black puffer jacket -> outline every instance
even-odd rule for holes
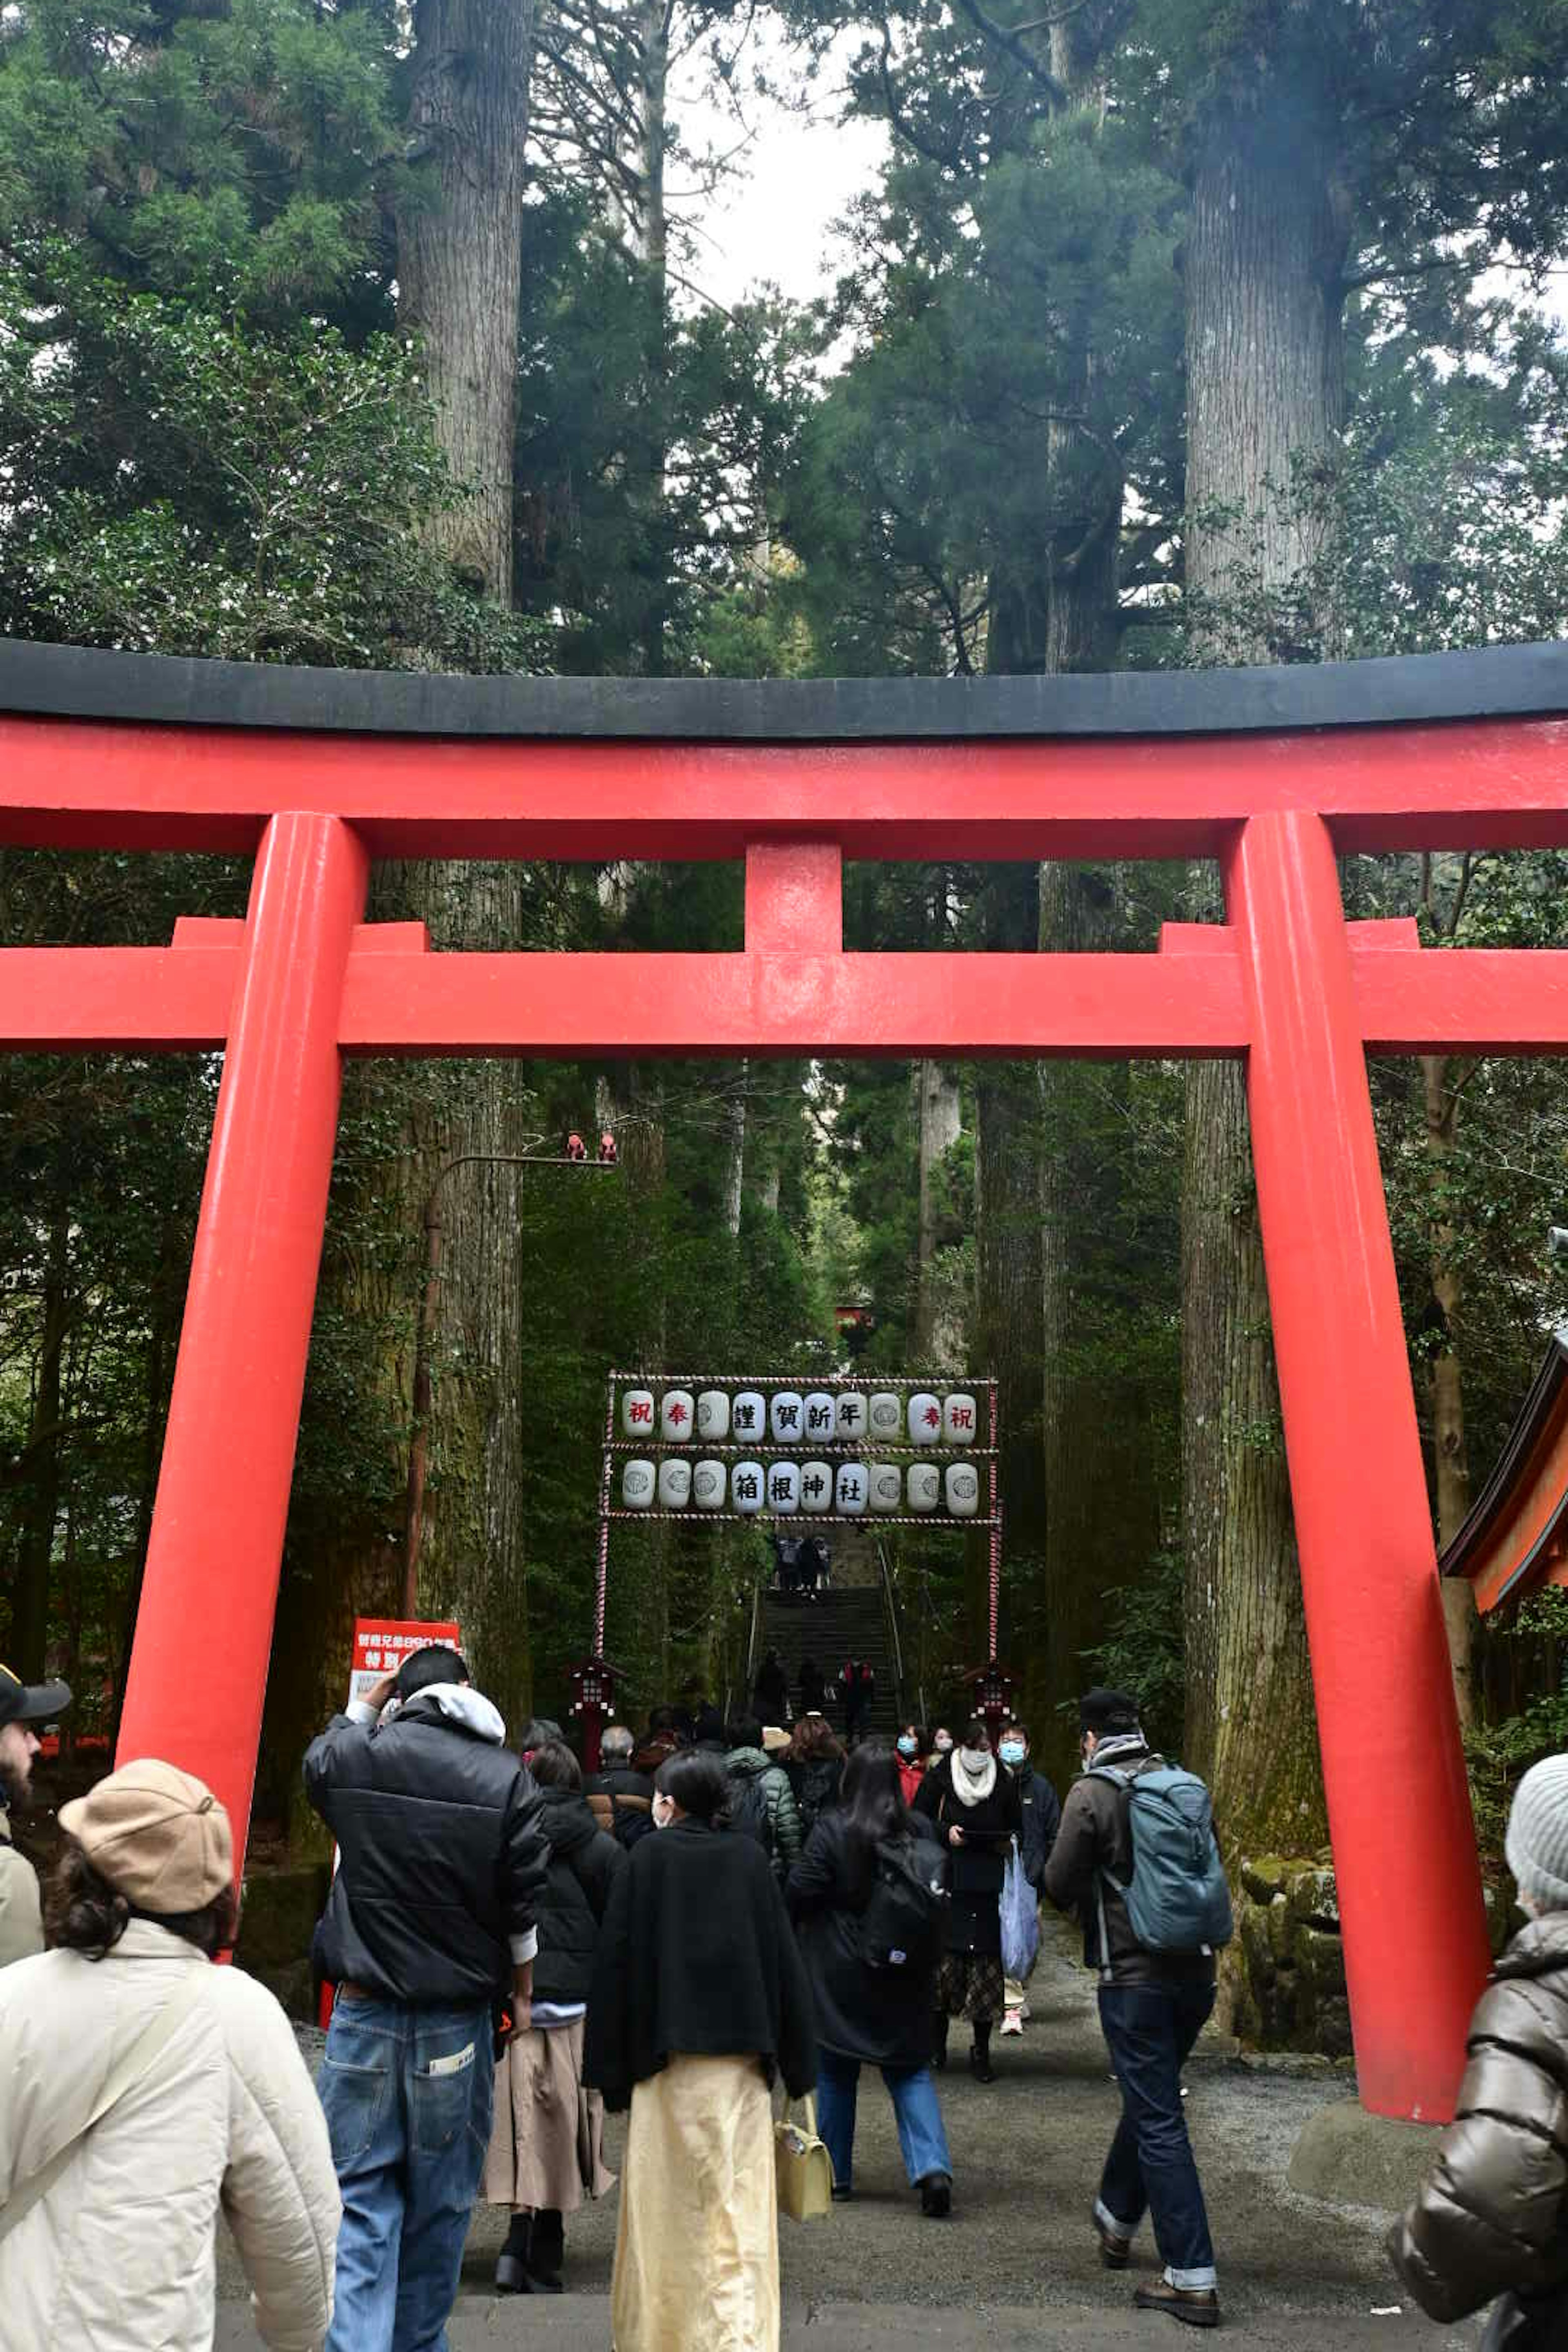
[[[533,2000],[566,2005],[586,2003],[600,1928],[616,1879],[628,1865],[628,1856],[613,1837],[599,1828],[586,1798],[574,1790],[543,1790],[542,1822],[550,1851],[548,1874],[538,1906],[539,1947],[533,1979]]]
[[[341,1714],[311,1745],[303,1762],[307,1795],[339,1843],[342,1862],[312,1946],[317,1974],[336,1981],[353,1980],[388,2000],[417,2006],[458,2006],[491,2000],[509,1985],[513,1963],[533,1957],[537,1906],[544,1887],[547,1857],[539,1792],[516,1755],[444,1712],[436,1693],[426,1689],[387,1721],[367,1727]]]
[[[1457,2112],[1417,2200],[1391,2235],[1388,2251],[1405,2286],[1429,2316],[1456,2322],[1510,2288],[1528,2303],[1568,2284],[1568,1913],[1555,1912],[1531,1923],[1505,1949],[1473,2015]]]

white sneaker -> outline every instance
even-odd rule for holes
[[[1024,2029],[1022,2017],[1016,2011],[1009,2011],[1005,2015],[1000,2030],[1002,2036],[1021,2036]]]

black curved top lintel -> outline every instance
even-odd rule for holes
[[[859,740],[1205,735],[1568,714],[1568,643],[1545,643],[1312,666],[991,678],[858,678],[791,681],[439,675],[209,661],[0,638],[0,712],[142,723],[400,735],[844,743]]]

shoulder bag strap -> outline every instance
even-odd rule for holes
[[[178,1985],[164,2006],[145,2024],[112,2066],[80,2132],[68,2141],[16,2191],[0,2211],[1,2243],[58,2179],[80,2144],[132,2088],[138,2087],[184,2022],[194,2003],[198,1987],[194,1983]]]

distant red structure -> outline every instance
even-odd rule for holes
[[[9,643],[1,648],[0,839],[17,845],[242,853],[256,862],[245,922],[181,921],[170,946],[0,950],[0,1044],[20,1050],[219,1050],[225,1058],[121,1737],[123,1754],[162,1751],[203,1774],[247,1821],[344,1055],[1237,1056],[1246,1061],[1258,1188],[1363,2101],[1392,2116],[1447,2114],[1488,1949],[1420,1450],[1367,1084],[1365,1054],[1568,1050],[1568,952],[1420,950],[1413,924],[1345,922],[1335,856],[1362,849],[1568,845],[1568,646],[1327,667],[1137,677],[782,683],[385,677],[150,659]],[[1224,879],[1226,923],[1166,929],[1160,954],[843,953],[842,865],[844,859],[1215,858]],[[373,856],[745,861],[744,949],[726,953],[432,953],[421,926],[363,922]]]

